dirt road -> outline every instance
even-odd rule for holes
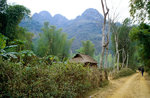
[[[109,81],[111,82],[111,85],[106,89],[105,90],[101,90],[90,96],[90,98],[150,98],[150,79],[147,75],[146,73],[142,78],[141,73],[137,73],[133,75],[128,77],[123,78],[116,80]]]

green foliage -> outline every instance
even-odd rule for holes
[[[57,56],[61,59],[64,59],[66,56],[66,59],[69,55],[70,50],[73,40],[73,39],[68,40],[67,38],[67,34],[62,32],[62,29],[56,29],[56,27],[54,26],[49,26],[48,23],[45,23],[43,29],[42,27],[43,33],[44,34],[41,34],[39,39],[38,42],[38,47],[36,49],[37,55],[42,56],[52,55]]]
[[[10,4],[8,7],[6,0],[1,0],[0,3],[1,6],[2,4],[2,7],[0,7],[0,33],[1,33],[7,37],[10,39],[8,40],[12,40],[11,41],[17,38],[17,32],[18,24],[20,23],[24,16],[29,14],[30,12],[28,9],[21,5],[15,5],[11,6]]]
[[[98,87],[100,84],[99,77],[100,73],[98,69],[94,69],[86,67],[82,67],[84,66],[80,64],[75,64],[65,63],[67,64],[61,63],[54,63],[53,65],[49,66],[48,66],[44,64],[39,64],[32,66],[24,66],[20,64],[7,62],[8,61],[2,61],[0,58],[0,93],[1,91],[0,97],[45,97],[64,98],[73,98],[79,96],[77,97],[84,95],[84,93],[91,89]]]
[[[138,53],[139,58],[138,60],[145,65],[150,67],[150,59],[149,61],[150,55],[150,26],[146,24],[143,23],[141,24],[137,27],[135,27],[131,30],[130,35],[130,36],[132,40],[132,41],[136,42],[136,46]]]
[[[6,11],[7,21],[6,32],[4,32],[4,35],[13,40],[14,39],[17,37],[17,33],[16,35],[17,30],[16,29],[18,25],[26,14],[29,14],[30,11],[26,8],[23,6],[19,5],[15,5],[13,6],[9,6],[7,10]]]
[[[113,78],[115,79],[119,79],[117,78],[128,76],[133,74],[134,73],[136,72],[129,68],[124,68],[119,71],[120,72],[114,73]]]
[[[49,55],[50,56],[43,57],[43,61],[47,63],[46,64],[52,65],[50,64],[54,63],[58,63],[60,61],[58,57],[57,56]]]
[[[25,41],[19,40],[15,40],[9,43],[12,45],[6,46],[4,43],[5,47],[2,49],[0,49],[1,53],[0,51],[0,55],[3,59],[15,62],[18,62],[21,61],[19,62],[23,64],[26,65],[34,59],[35,55],[32,51],[28,50],[26,50],[24,49],[25,45],[24,47],[25,43]]]
[[[130,0],[130,14],[133,18],[134,19],[135,19],[140,22],[144,22],[146,19],[150,20],[150,1],[148,0]]]
[[[82,53],[86,55],[88,55],[92,57],[94,56],[95,48],[94,49],[94,44],[89,40],[85,41],[82,41],[82,47],[80,49],[76,50],[77,52]]]
[[[100,87],[104,87],[108,85],[109,83],[109,81],[108,80],[104,80],[100,85]]]
[[[6,1],[8,0],[1,0],[0,3],[0,13],[6,12],[5,11],[7,6],[7,2]]]
[[[115,53],[116,51],[115,36],[115,34],[118,39],[117,42],[118,40],[118,46],[119,50],[123,48],[125,48],[125,50],[128,50],[130,44],[130,40],[128,34],[129,36],[130,29],[131,31],[130,22],[131,22],[130,19],[126,18],[123,23],[124,24],[118,25],[116,24],[118,23],[112,23],[112,27],[111,25],[112,29],[111,27],[112,31],[111,29],[112,33],[112,37],[111,35],[112,39],[111,37],[112,43],[112,48]]]
[[[12,52],[12,48],[16,47],[15,48],[18,46],[16,45],[6,46],[6,43],[7,37],[3,36],[5,35],[0,34],[0,57],[4,57],[2,58],[9,60],[13,58],[13,59],[17,59],[17,56],[15,56],[19,53],[15,52]],[[11,49],[11,53],[10,51]]]
[[[150,76],[150,68],[147,66],[145,66],[144,69],[144,71],[148,73]]]
[[[114,58],[112,54],[108,54],[107,63],[108,61],[108,67],[113,67],[114,65]]]
[[[22,50],[24,51],[20,51],[19,54],[21,58],[22,62],[23,65],[26,66],[28,66],[26,65],[33,61],[36,55],[32,52],[34,51],[28,50]]]
[[[10,42],[11,46],[14,45],[16,45],[17,46],[15,51],[17,52],[22,51],[25,44],[25,41],[21,40],[15,40]],[[12,51],[11,49],[10,51]]]
[[[6,46],[6,41],[7,39],[4,35],[0,34],[0,50],[5,48]]]
[[[0,56],[1,57],[6,60],[10,61],[14,60],[17,61],[18,59],[18,57],[19,53],[15,52],[7,52],[5,51],[1,53]]]
[[[135,45],[135,43],[131,41],[130,36],[129,38],[129,33],[132,28],[131,24],[131,20],[127,18],[123,21],[123,24],[119,25],[116,23],[112,23],[111,26],[112,35],[111,37],[112,47],[111,47],[114,54],[116,54],[116,49],[115,36],[117,37],[118,47],[119,52],[120,56],[119,61],[121,64],[123,61],[123,56],[121,55],[126,55],[126,58],[128,54],[129,56],[128,55],[129,59],[128,57],[129,63],[129,67],[131,67],[136,66],[137,62],[136,60],[136,56],[135,56],[137,51],[135,51],[134,43]],[[125,62],[127,61],[126,59]]]
[[[17,27],[17,35],[15,40],[18,39],[16,40],[20,40],[24,41],[24,49],[32,49],[32,39],[34,35],[33,33],[27,32],[27,30],[21,27]],[[14,41],[14,40],[13,39],[13,41]]]

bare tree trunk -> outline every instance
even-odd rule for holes
[[[108,25],[108,29],[106,37],[107,38],[107,42],[106,51],[106,55],[105,59],[104,68],[107,68],[107,63],[108,65],[107,61],[108,59],[108,55],[109,43],[109,39],[110,27],[110,22],[111,22],[109,18],[109,13],[108,16],[108,22],[109,20]]]
[[[123,58],[122,67],[123,68],[125,64],[126,56],[124,48],[123,47],[122,58]]]
[[[108,56],[108,45],[106,48],[106,53],[104,65],[105,70],[107,67],[108,62],[107,64]]]
[[[106,51],[106,55],[105,60],[104,67],[105,79],[108,80],[107,67],[108,62],[107,64],[108,57],[108,45],[106,49],[107,49]]]
[[[104,45],[105,43],[105,32],[104,34],[105,30],[104,31],[105,27],[104,25],[103,27],[102,40],[102,48],[100,60],[100,67],[102,70],[103,66],[103,62],[105,49]]]
[[[106,20],[107,16],[109,12],[109,9],[107,7],[106,0],[105,1],[105,5],[104,6],[104,1],[102,0],[101,1],[102,7],[104,16],[104,20],[102,32],[102,48],[100,62],[100,66],[101,70],[103,66],[103,62],[104,56],[105,48],[108,44],[107,42],[105,45],[105,34]],[[105,10],[106,8],[106,12]]]
[[[124,64],[123,65],[124,57],[124,47],[122,50],[122,63],[121,67],[123,68]]]
[[[127,51],[127,57],[126,68],[128,68],[128,63],[129,55]]]
[[[109,22],[108,27],[109,25],[108,29],[107,34],[106,38],[107,36],[107,43],[108,43],[106,47],[106,54],[104,66],[105,72],[105,79],[108,80],[108,74],[106,68],[107,70],[108,64],[108,55],[109,43],[109,39],[110,27],[110,22],[109,15],[108,13],[108,18]]]
[[[115,39],[116,49],[117,61],[117,69],[119,72],[119,57],[120,59],[119,55],[120,57],[118,46],[118,41],[117,34],[115,34]]]
[[[100,60],[100,66],[101,72],[100,79],[102,82],[102,71],[103,65],[104,55],[105,49],[108,43],[105,44],[105,34],[106,20],[107,16],[109,12],[109,10],[107,6],[106,0],[101,0],[102,10],[103,8],[104,20],[102,32],[102,48]],[[105,4],[104,5],[104,3],[105,3]],[[105,12],[105,10],[106,10],[106,11]]]

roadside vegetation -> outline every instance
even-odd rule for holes
[[[124,68],[115,73],[113,73],[112,77],[113,79],[117,79],[123,77],[131,75],[135,73],[136,72],[129,68]]]
[[[0,81],[1,79],[0,86],[0,97],[52,97],[56,98],[61,97],[69,98],[72,97],[83,96],[87,91],[95,88],[100,87],[100,82],[99,75],[100,73],[98,69],[94,68],[85,67],[84,68],[82,64],[77,64],[65,63],[67,64],[61,63],[55,63],[51,65],[47,65],[46,63],[40,63],[30,64],[27,66],[22,65],[24,64],[17,63],[13,63],[6,61],[2,61],[2,59],[0,59]]]

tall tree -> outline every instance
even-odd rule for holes
[[[10,39],[8,40],[14,40],[16,38],[17,34],[17,28],[19,23],[20,23],[24,16],[29,14],[30,12],[27,8],[21,5],[16,5],[10,6],[12,5],[7,5],[7,4],[6,0],[1,0],[0,3],[0,33],[2,33],[4,35]]]
[[[107,16],[109,12],[109,10],[107,6],[106,0],[101,0],[102,10],[103,8],[104,20],[102,32],[102,48],[100,60],[100,66],[101,70],[103,66],[104,55],[105,49],[109,42],[107,42],[109,41],[105,42],[105,34],[106,26],[106,22]]]
[[[134,54],[135,56],[136,51],[134,51],[135,48],[133,47],[134,45],[133,41],[132,43],[129,36],[129,33],[132,28],[130,19],[126,18],[123,22],[123,24],[121,24],[117,25],[117,23],[113,24],[112,24],[111,28],[112,26],[112,43],[113,51],[116,55],[117,70],[118,69],[119,71],[119,67],[130,67],[131,65],[130,63],[130,66],[128,66],[130,61],[132,61],[134,58]],[[132,64],[133,66],[133,63]],[[122,66],[119,66],[120,65]]]
[[[24,49],[28,49],[31,50],[32,48],[32,39],[34,35],[33,33],[29,32],[24,28],[18,26],[16,30],[17,35],[16,33],[16,39],[20,40],[25,41],[25,45]]]
[[[143,23],[141,24],[137,27],[134,27],[131,31],[130,36],[132,40],[132,41],[136,42],[136,47],[138,51],[139,61],[144,64],[144,65],[149,67],[150,69],[150,25],[148,25]]]
[[[70,49],[73,41],[73,39],[68,40],[67,38],[67,34],[63,32],[62,33],[62,29],[56,29],[56,27],[54,26],[48,26],[50,25],[46,22],[44,25],[43,29],[42,27],[43,32],[40,36],[40,37],[38,41],[38,46],[36,50],[37,50],[37,54],[40,56],[44,56],[51,55],[57,56],[61,59],[62,59],[69,56]]]
[[[115,24],[113,20],[111,23],[111,27],[112,37],[111,35],[112,39],[111,37],[112,41],[112,44],[113,50],[115,54],[115,59],[117,60],[115,60],[117,64],[116,63],[117,69],[118,70],[119,70],[119,66],[120,56],[119,43],[119,33],[121,29],[120,28],[120,24],[119,26],[116,22]]]
[[[95,50],[94,45],[91,41],[87,40],[88,41],[82,41],[82,47],[81,48],[77,50],[77,52],[85,54],[90,56],[93,57],[94,55]]]
[[[15,5],[13,6],[9,6],[7,10],[6,11],[7,22],[6,27],[6,32],[4,32],[4,35],[8,37],[8,39],[9,37],[11,41],[12,40],[16,38],[17,36],[16,32],[17,34],[17,29],[15,29],[19,26],[18,25],[21,21],[25,15],[29,14],[30,11],[26,8],[23,6],[19,5]]]
[[[101,70],[103,67],[104,57],[104,53],[107,46],[107,50],[108,48],[109,40],[109,31],[106,36],[107,40],[105,43],[105,38],[106,24],[106,20],[109,13],[109,7],[108,9],[106,0],[101,0],[102,10],[103,10],[104,20],[102,32],[102,48],[100,60],[100,66]],[[107,76],[106,68],[105,69],[105,79],[108,79]],[[102,71],[100,77],[101,80],[99,81],[102,81]],[[108,51],[106,53],[106,55],[108,55]],[[106,61],[105,63],[106,65]],[[106,66],[105,64],[105,68]],[[107,59],[107,56],[106,57]]]

